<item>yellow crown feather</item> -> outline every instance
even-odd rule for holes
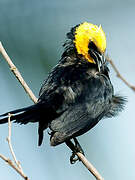
[[[94,43],[101,54],[103,54],[105,52],[106,46],[106,37],[104,31],[102,29],[101,24],[99,27],[96,25],[94,25],[90,23],[84,22],[84,23],[79,25],[76,29],[75,34],[75,41],[74,39],[75,46],[77,50],[78,54],[82,54],[89,62],[94,63],[95,63],[92,57],[91,58],[88,52],[89,50],[88,46],[91,41]]]

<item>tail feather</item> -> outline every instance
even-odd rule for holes
[[[39,117],[39,113],[38,112],[34,112],[28,111],[30,112],[25,112],[21,114],[17,115],[14,116],[15,122],[16,123],[22,124],[26,124],[30,122],[38,122]]]
[[[38,146],[40,146],[42,144],[43,140],[43,130],[39,130],[38,133],[39,137],[38,142]]]
[[[38,145],[40,146],[42,144],[43,138],[43,132],[48,126],[48,124],[50,120],[48,114],[50,115],[50,107],[47,106],[49,105],[43,104],[39,104],[40,103],[24,108],[18,109],[11,111],[8,112],[1,115],[0,116],[0,124],[3,124],[8,122],[8,115],[9,113],[12,114],[10,120],[15,122],[16,123],[22,124],[26,124],[30,122],[39,122],[39,131],[38,129],[39,138]],[[44,118],[46,117],[46,121],[43,121],[42,118]],[[56,114],[53,111],[52,110],[52,115]],[[45,114],[45,117],[44,116]]]
[[[33,108],[35,105],[31,105],[33,106],[29,106],[24,108],[18,109],[11,111],[5,113],[0,115],[0,117],[4,116],[8,116],[9,112],[10,114],[14,114],[25,111],[29,109],[29,110]]]
[[[11,111],[10,111],[1,115],[0,116],[1,117],[2,117],[0,120],[0,124],[6,123],[8,122],[8,115],[9,113],[13,115],[11,116],[10,120],[16,122],[14,123],[26,124],[30,122],[37,122],[39,118],[40,112],[41,108],[40,110],[40,105],[36,104],[31,106],[24,108],[19,109]],[[6,116],[7,116],[7,117],[3,117]]]

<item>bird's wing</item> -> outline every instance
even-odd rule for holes
[[[77,96],[76,101],[73,105],[72,105],[59,117],[51,122],[50,127],[50,128],[54,133],[54,134],[51,139],[51,143],[52,145],[56,145],[61,143],[65,141],[65,140],[73,137],[78,136],[86,132],[98,123],[98,122],[108,111],[110,107],[110,101],[112,97],[112,87],[108,80],[108,82],[103,81],[102,77],[93,78],[95,77],[88,79],[87,80],[87,84],[84,84],[83,91],[80,96]]]
[[[98,119],[96,117],[95,119],[96,114],[94,114],[94,111],[96,111],[95,106],[94,106],[89,109],[86,106],[86,104],[79,104],[77,105],[72,107],[72,106],[66,111],[58,118],[52,121],[50,126],[53,131],[56,131],[61,132],[67,134],[67,136],[71,136],[75,133],[76,133],[87,126],[89,126],[89,130],[91,125],[92,127],[93,121],[94,120]],[[92,111],[93,109],[93,113]],[[98,110],[99,112],[99,109]]]
[[[81,94],[83,90],[82,83],[80,82],[81,76],[80,72],[78,72],[78,69],[73,65],[75,64],[70,64],[71,58],[69,59],[68,57],[66,58],[65,59],[70,62],[68,63],[59,63],[49,74],[47,78],[44,82],[40,90],[39,95],[38,103],[46,104],[46,106],[52,108],[52,106],[54,110],[60,113],[67,109],[70,105],[70,104],[74,103],[75,99]]]

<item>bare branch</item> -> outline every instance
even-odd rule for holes
[[[125,84],[135,92],[135,86],[133,86],[126,81],[122,76],[116,67],[112,60],[112,59],[109,58],[109,56],[107,56],[106,59],[111,65],[114,70],[116,73],[117,77],[121,79]]]
[[[0,158],[4,160],[6,162],[17,172],[25,179],[23,180],[29,180],[29,178],[24,174],[19,161],[17,161],[17,159],[13,150],[11,142],[11,123],[10,119],[12,115],[9,113],[8,120],[8,129],[9,133],[7,139],[9,146],[10,151],[14,160],[15,164],[9,159],[4,156],[5,155],[0,154]]]
[[[12,62],[8,55],[7,54],[1,43],[0,44],[0,51],[2,54],[4,58],[8,63],[11,69],[21,84],[25,90],[26,92],[35,104],[37,101],[37,99],[32,92],[22,77],[20,73]],[[78,152],[79,153],[76,153],[79,158],[88,170],[94,175],[97,180],[103,180],[103,179],[96,169],[84,156],[84,155]]]
[[[10,69],[14,74],[24,89],[25,91],[29,96],[34,103],[38,102],[37,101],[37,99],[30,88],[28,86],[26,83],[18,70],[11,60],[7,53],[6,52],[6,51],[2,45],[1,41],[0,44],[0,52],[3,56],[4,58],[7,62],[10,68]]]
[[[85,166],[93,175],[93,177],[94,175],[96,179],[99,180],[105,180],[103,178],[96,169],[86,158],[82,153],[78,152],[76,154]]]
[[[18,173],[25,179],[23,180],[29,180],[27,176],[25,176],[19,168],[15,166],[13,162],[9,159],[4,156],[5,155],[0,154],[0,158],[4,160],[5,162],[9,164],[9,166],[10,166]]]
[[[23,172],[21,165],[19,161],[17,161],[17,159],[13,150],[12,144],[11,141],[11,123],[10,119],[12,115],[12,114],[9,113],[8,116],[8,131],[9,133],[7,139],[10,151],[12,156],[15,163],[22,172]]]

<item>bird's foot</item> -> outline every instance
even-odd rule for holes
[[[72,154],[70,158],[70,163],[73,164],[77,162],[79,160],[80,162],[80,160],[76,153],[79,152],[83,154],[84,155],[85,155],[83,150],[81,146],[76,138],[72,138],[74,139],[74,143],[75,143],[74,145],[73,142],[70,140],[69,139],[66,143],[68,147],[72,150]]]
[[[75,152],[72,152],[72,155],[70,157],[70,162],[71,164],[75,164],[79,159]]]
[[[76,154],[78,152],[83,153],[81,154],[85,155],[83,150],[81,146],[76,138],[72,138],[74,139],[75,146],[74,144],[74,151],[73,151],[71,156],[70,159],[70,163],[73,164],[77,161],[79,160],[80,162],[80,160]]]

